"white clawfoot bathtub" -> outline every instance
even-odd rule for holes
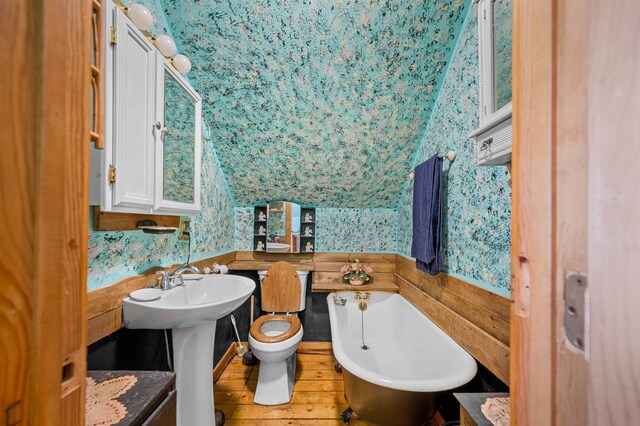
[[[436,410],[435,399],[439,392],[455,389],[467,383],[475,376],[477,369],[475,360],[446,334],[399,294],[359,291],[363,298],[368,292],[371,296],[363,313],[359,308],[360,300],[355,300],[356,292],[330,293],[327,298],[334,354],[342,368],[346,399],[350,407],[360,417],[381,425],[424,425]],[[367,349],[362,349],[362,326]]]

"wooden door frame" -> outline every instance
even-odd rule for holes
[[[640,287],[634,283],[640,251],[640,225],[636,219],[640,206],[638,194],[640,146],[636,128],[640,110],[640,61],[638,50],[640,3],[630,0],[617,2],[616,6],[595,0],[515,0],[513,42],[513,169],[511,357],[511,425],[573,425],[634,424],[640,416],[640,392],[637,387],[637,366],[640,361],[640,323],[633,315],[640,301]],[[586,274],[588,296],[585,311],[586,349],[582,352],[567,341],[564,326],[564,294],[565,278],[571,270]]]
[[[0,298],[0,358],[3,362],[0,384],[3,424],[83,425],[86,366],[86,291],[88,228],[88,183],[91,2],[84,0],[6,0],[0,3],[0,33],[7,44],[0,52],[0,92],[4,95],[0,107],[0,136],[3,153],[0,157],[0,254],[0,270],[2,294]]]

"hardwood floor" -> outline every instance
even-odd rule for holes
[[[255,426],[300,425],[335,426],[344,425],[339,415],[347,408],[341,375],[335,371],[334,366],[337,362],[333,355],[330,343],[303,342],[298,350],[297,358],[296,378],[291,403],[275,406],[265,406],[254,404],[253,399],[257,381],[259,365],[251,367],[243,365],[240,358],[234,357],[214,385],[216,407],[224,412],[227,420],[224,426]],[[350,424],[361,426],[374,424],[357,417],[354,412]]]

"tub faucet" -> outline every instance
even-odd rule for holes
[[[364,297],[358,290],[356,293],[355,291],[354,299],[357,300],[361,300],[367,302],[369,301],[371,297],[371,293],[367,292],[364,293]]]

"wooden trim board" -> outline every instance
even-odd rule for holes
[[[102,212],[98,206],[93,206],[93,230],[98,231],[138,230],[137,223],[144,220],[152,220],[156,222],[158,226],[174,227],[178,228],[180,223],[180,216],[171,216],[140,214],[126,213]]]
[[[86,358],[86,292],[88,229],[88,197],[89,155],[91,4],[87,0],[33,1],[9,1],[0,3],[0,36],[8,47],[0,51],[0,67],[3,77],[0,81],[0,138],[2,149],[0,160],[0,271],[0,358],[2,365],[0,376],[0,404],[4,425],[84,425]]]
[[[396,274],[411,282],[418,287],[429,292],[431,296],[439,300],[452,309],[457,310],[454,303],[447,300],[452,296],[454,296],[489,312],[496,317],[508,322],[510,318],[510,299],[504,297],[445,273],[441,273],[436,276],[431,276],[417,269],[414,261],[401,255],[397,255],[396,260]]]
[[[237,347],[238,347],[236,342],[232,342],[227,350],[224,354],[220,361],[216,364],[213,370],[213,378],[214,382],[217,381],[227,366],[234,358],[237,354]],[[241,342],[245,347],[249,346],[247,342]]]
[[[511,343],[512,352],[510,389],[512,393],[510,414],[512,425],[553,424],[551,402],[552,302],[553,298],[550,282],[552,275],[552,244],[551,240],[553,221],[553,148],[552,143],[554,26],[555,0],[515,0],[513,4],[513,66],[512,81],[513,93],[512,212],[511,273],[512,300]]]

